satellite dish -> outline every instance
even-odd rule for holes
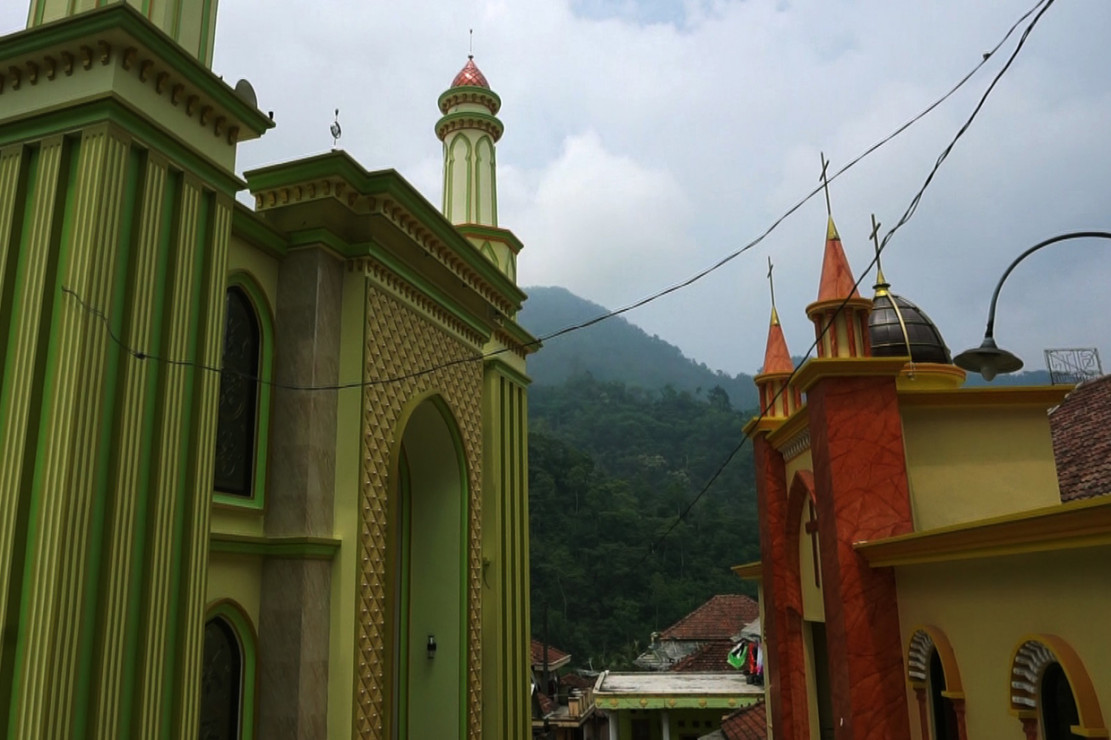
[[[252,85],[245,79],[240,79],[236,84],[234,88],[236,95],[253,108],[257,108],[257,97]]]

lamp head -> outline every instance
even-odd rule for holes
[[[427,642],[427,655],[429,659],[434,659],[436,654],[437,646],[436,640],[434,634],[429,634]]]
[[[998,348],[991,335],[985,335],[983,342],[978,348],[967,350],[954,357],[954,364],[967,371],[980,373],[985,380],[990,382],[1000,373],[1011,373],[1020,370],[1023,366],[1022,360],[1008,351]]]

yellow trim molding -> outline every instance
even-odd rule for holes
[[[1067,503],[998,517],[902,535],[881,540],[856,542],[854,547],[872,567],[895,566],[969,559],[1053,550],[1111,545],[1111,495]]]

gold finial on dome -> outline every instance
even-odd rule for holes
[[[768,271],[767,276],[769,283],[771,298],[771,326],[779,325],[779,319],[776,308],[774,289],[773,270],[773,264],[769,255],[768,260]]]
[[[876,296],[887,295],[890,286],[887,282],[883,273],[880,256],[882,249],[878,236],[879,230],[882,224],[876,220],[875,214],[871,214],[872,230],[870,237],[873,241],[876,255],[876,267],[877,269],[876,282],[874,286]]]

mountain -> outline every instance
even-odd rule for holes
[[[558,385],[568,380],[588,373],[598,381],[619,381],[627,385],[650,389],[661,389],[669,385],[677,391],[687,391],[696,397],[705,398],[713,388],[718,387],[725,391],[735,409],[751,409],[757,405],[756,391],[751,376],[744,374],[733,376],[714,370],[683,355],[679,348],[655,336],[651,336],[621,316],[546,341],[542,350],[529,358],[529,372],[536,385]],[[609,312],[606,308],[581,298],[560,287],[531,287],[525,289],[529,297],[518,317],[519,323],[535,336],[542,337],[559,330],[591,320]]]

